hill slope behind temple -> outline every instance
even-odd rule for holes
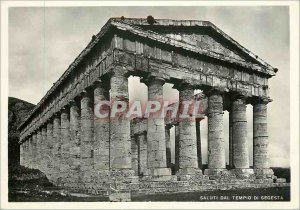
[[[20,165],[19,164],[20,159],[19,150],[19,143],[18,145],[19,137],[19,132],[17,129],[21,122],[23,122],[29,113],[35,106],[35,105],[25,101],[16,98],[10,97],[8,99],[8,157],[8,162],[9,168]]]

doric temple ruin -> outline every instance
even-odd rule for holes
[[[275,176],[269,165],[268,149],[267,114],[268,103],[272,101],[269,96],[268,79],[275,75],[277,70],[238,43],[208,21],[155,19],[150,16],[144,19],[124,18],[110,18],[97,35],[93,35],[90,42],[41,100],[23,123],[19,127],[20,133],[20,165],[41,170],[56,185],[66,189],[97,194],[109,193],[112,200],[117,199],[121,192],[142,193],[184,192],[188,191],[275,186],[284,186],[285,180]],[[129,102],[128,83],[128,76],[138,76],[148,88],[148,100],[163,99],[163,83],[171,83],[179,92],[179,102],[184,100],[199,101],[202,107],[201,112],[194,115],[189,112],[188,119],[182,120],[148,117],[128,119],[121,114],[109,120],[100,120],[95,117],[95,109],[97,101]],[[208,167],[202,170],[200,123],[206,116],[208,121]],[[253,167],[250,168],[248,148],[246,106],[253,105]],[[229,113],[229,169],[226,165],[225,144],[223,129],[223,113],[226,109]],[[175,126],[175,167],[171,170],[170,128]],[[106,112],[111,110],[107,107],[102,109],[102,113]],[[195,89],[202,90],[200,94],[194,94]],[[168,111],[172,111],[174,105],[168,105]]]

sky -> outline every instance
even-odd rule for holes
[[[40,8],[21,7],[9,9],[9,96],[18,98],[32,103],[37,104],[50,88],[58,79],[89,42],[93,34],[97,34],[110,17],[131,17],[144,18],[151,14],[154,18],[203,20],[210,21],[242,45],[279,70],[276,76],[269,80],[270,95],[273,100],[268,106],[268,119],[270,162],[271,166],[289,167],[290,163],[290,102],[289,79],[290,70],[289,37],[289,12],[288,7],[273,6],[229,7],[156,7],[64,7]],[[139,78],[129,78],[129,91],[130,99],[147,100],[147,89],[145,85],[139,82]],[[247,108],[249,157],[252,166],[252,121],[252,106],[248,104]],[[207,119],[201,121],[202,154],[204,163],[207,162]],[[164,84],[164,99],[178,99],[178,91],[172,88],[172,84]],[[228,112],[224,113],[224,134],[227,150],[226,159],[228,163]],[[172,146],[174,152],[174,128],[171,132]]]

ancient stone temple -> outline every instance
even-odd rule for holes
[[[122,18],[110,18],[97,35],[93,35],[90,42],[41,100],[25,121],[19,127],[20,133],[21,165],[38,169],[45,173],[50,181],[61,187],[75,191],[84,191],[97,194],[123,192],[150,193],[247,187],[273,186],[283,184],[284,180],[276,177],[270,168],[268,152],[267,111],[268,103],[272,101],[269,96],[268,79],[275,75],[277,70],[235,41],[210,22],[202,21],[154,19],[150,16],[144,19]],[[187,110],[188,116],[185,120],[172,120],[161,117],[126,118],[122,113],[113,113],[109,107],[102,106],[101,114],[109,112],[110,120],[99,120],[95,115],[95,109],[99,101],[113,102],[121,105],[129,102],[128,83],[128,76],[139,76],[148,88],[148,100],[163,99],[163,85],[170,82],[179,92],[179,101],[199,101],[203,110],[196,115],[192,115],[192,108]],[[202,170],[200,123],[206,116],[208,121],[208,168]],[[253,169],[249,164],[246,105],[253,106]],[[226,109],[229,113],[229,169],[226,165],[225,159],[226,155],[223,128],[223,113]],[[171,170],[170,128],[175,127],[175,168]],[[194,89],[202,90],[201,94],[194,95]],[[170,105],[166,108],[170,111],[174,105]]]

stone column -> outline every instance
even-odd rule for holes
[[[145,175],[147,171],[147,133],[145,132],[142,133],[137,135],[138,151],[138,163],[139,169],[138,167],[139,175],[141,176]]]
[[[177,123],[175,126],[175,171],[176,173],[179,169],[179,127]]]
[[[47,139],[47,149],[46,154],[47,152],[46,159],[47,167],[45,171],[45,173],[50,181],[52,181],[52,177],[53,161],[52,157],[53,157],[52,153],[53,143],[53,123],[52,119],[49,119],[47,123],[47,131],[46,135]]]
[[[80,176],[79,177],[80,171],[80,146],[81,142],[80,131],[81,128],[80,123],[80,109],[79,105],[75,100],[71,100],[69,104],[70,104],[70,174],[71,176],[69,182],[69,186],[72,188],[76,188],[78,185],[79,180]]]
[[[37,148],[36,146],[37,154],[37,159],[36,163],[37,169],[41,170],[42,165],[41,158],[42,160],[42,155],[43,151],[41,145],[42,147],[42,138],[41,129],[39,128],[37,132]]]
[[[36,158],[37,154],[36,150],[37,140],[37,135],[35,130],[32,136],[32,140],[31,142],[32,148],[31,146],[32,161],[32,168],[34,169],[38,168],[36,166],[37,160],[37,156]]]
[[[117,175],[121,173],[127,171],[128,175],[133,175],[134,171],[132,170],[131,157],[131,146],[130,123],[130,119],[125,117],[126,111],[122,112],[118,112],[114,117],[112,112],[111,114],[110,129],[110,170],[113,175]],[[128,79],[126,74],[126,70],[120,67],[115,68],[110,80],[111,92],[111,101],[112,111],[120,106],[115,105],[125,103],[127,106],[129,101],[128,88]]]
[[[267,126],[267,105],[269,101],[270,103],[270,99],[258,99],[253,102],[253,160],[254,170],[255,174],[259,177],[270,177],[274,174],[272,168],[271,170],[269,164],[269,160],[268,143],[269,145]]]
[[[94,121],[93,106],[93,102],[90,95],[86,91],[81,94],[81,142],[80,146],[81,158],[81,171],[82,181],[87,184],[91,183],[91,179],[93,167],[93,140]]]
[[[202,170],[198,168],[197,144],[196,131],[196,127],[194,111],[194,91],[191,85],[186,84],[182,84],[179,88],[179,103],[180,101],[179,112],[178,124],[179,132],[179,169],[176,173],[176,175],[189,175],[202,174]]]
[[[31,170],[32,166],[32,134],[30,134],[30,136],[28,138],[28,168],[30,168]]]
[[[226,169],[225,148],[225,143],[223,133],[223,98],[222,93],[216,90],[212,90],[207,93],[208,97],[208,169],[204,170],[206,175],[218,175],[222,174],[226,172],[227,173]]]
[[[249,154],[248,149],[247,126],[247,122],[246,107],[245,98],[241,96],[234,96],[232,102],[231,115],[232,119],[232,133],[233,163],[233,167],[232,172],[234,172],[237,176],[241,176],[243,177],[253,173],[253,169],[249,169]]]
[[[60,113],[56,113],[54,114],[53,123],[53,144],[52,142],[53,147],[52,151],[53,169],[52,176],[54,181],[56,185],[59,185],[59,180],[61,175],[60,170],[60,166],[62,162],[61,159],[60,148],[61,150],[61,130]],[[62,139],[63,141],[63,138]]]
[[[170,125],[166,125],[165,128],[166,145],[166,154],[167,168],[171,168],[171,147],[170,132],[171,127]]]
[[[60,166],[59,164],[60,178],[61,178],[59,183],[62,187],[64,185],[69,187],[68,183],[69,184],[72,174],[70,174],[70,147],[70,126],[69,109],[68,107],[64,107],[61,111],[60,115],[61,127],[61,139],[62,139],[60,147]]]
[[[24,166],[28,168],[29,164],[29,152],[28,148],[29,150],[28,146],[29,140],[28,142],[28,137],[26,137],[26,139],[24,143],[25,143],[25,159],[24,163],[25,161]]]
[[[147,175],[153,176],[153,175],[157,176],[158,175],[167,176],[171,175],[171,169],[167,168],[166,155],[166,151],[165,128],[165,121],[163,116],[160,115],[163,110],[163,88],[164,80],[158,78],[150,77],[146,82],[148,89],[148,102],[154,101],[155,102],[160,102],[161,108],[159,112],[150,114],[147,120],[147,143],[148,157],[147,166],[148,168]]]
[[[27,167],[25,166],[26,164],[26,143],[25,145],[26,141],[25,143],[26,139],[25,141],[23,139],[22,148],[23,152],[21,153],[23,153],[22,160],[22,166]]]
[[[109,169],[109,115],[110,109],[109,105],[102,105],[99,108],[99,104],[105,102],[103,101],[109,102],[109,92],[106,90],[101,82],[96,82],[94,85],[94,111],[95,115],[94,122],[94,147],[93,145],[94,151],[94,167],[98,174],[99,173],[106,173]],[[98,111],[99,112],[104,115],[107,113],[107,117],[105,117],[101,118],[101,116],[97,116]],[[98,110],[95,109],[100,109]]]
[[[46,164],[47,147],[46,149],[47,141],[47,136],[46,132],[47,133],[45,125],[42,125],[41,132],[41,152],[40,156],[41,160],[40,159],[41,165],[40,170],[43,172],[45,172],[46,167],[47,163]]]
[[[34,167],[34,163],[33,148],[33,144],[34,134],[31,134],[31,136],[29,140],[29,146],[30,160],[30,167],[29,168],[33,169]]]
[[[131,149],[132,165],[132,169],[134,172],[136,177],[137,176],[139,175],[138,164],[138,148],[137,137],[136,135],[132,135],[131,138]]]
[[[230,108],[229,113],[229,168],[232,169],[233,169],[233,147],[232,132],[233,123],[232,120],[232,111]]]
[[[27,167],[28,169],[29,165],[29,139],[28,136],[25,142],[26,153],[25,156],[25,167]]]
[[[198,164],[198,168],[202,169],[202,156],[201,147],[202,149],[201,144],[201,136],[200,121],[202,120],[201,118],[197,118],[196,121],[196,132],[197,146],[197,150]]]
[[[23,166],[24,164],[24,160],[23,162],[24,156],[24,143],[22,143],[22,145],[21,143],[19,147],[20,149],[20,166]]]

